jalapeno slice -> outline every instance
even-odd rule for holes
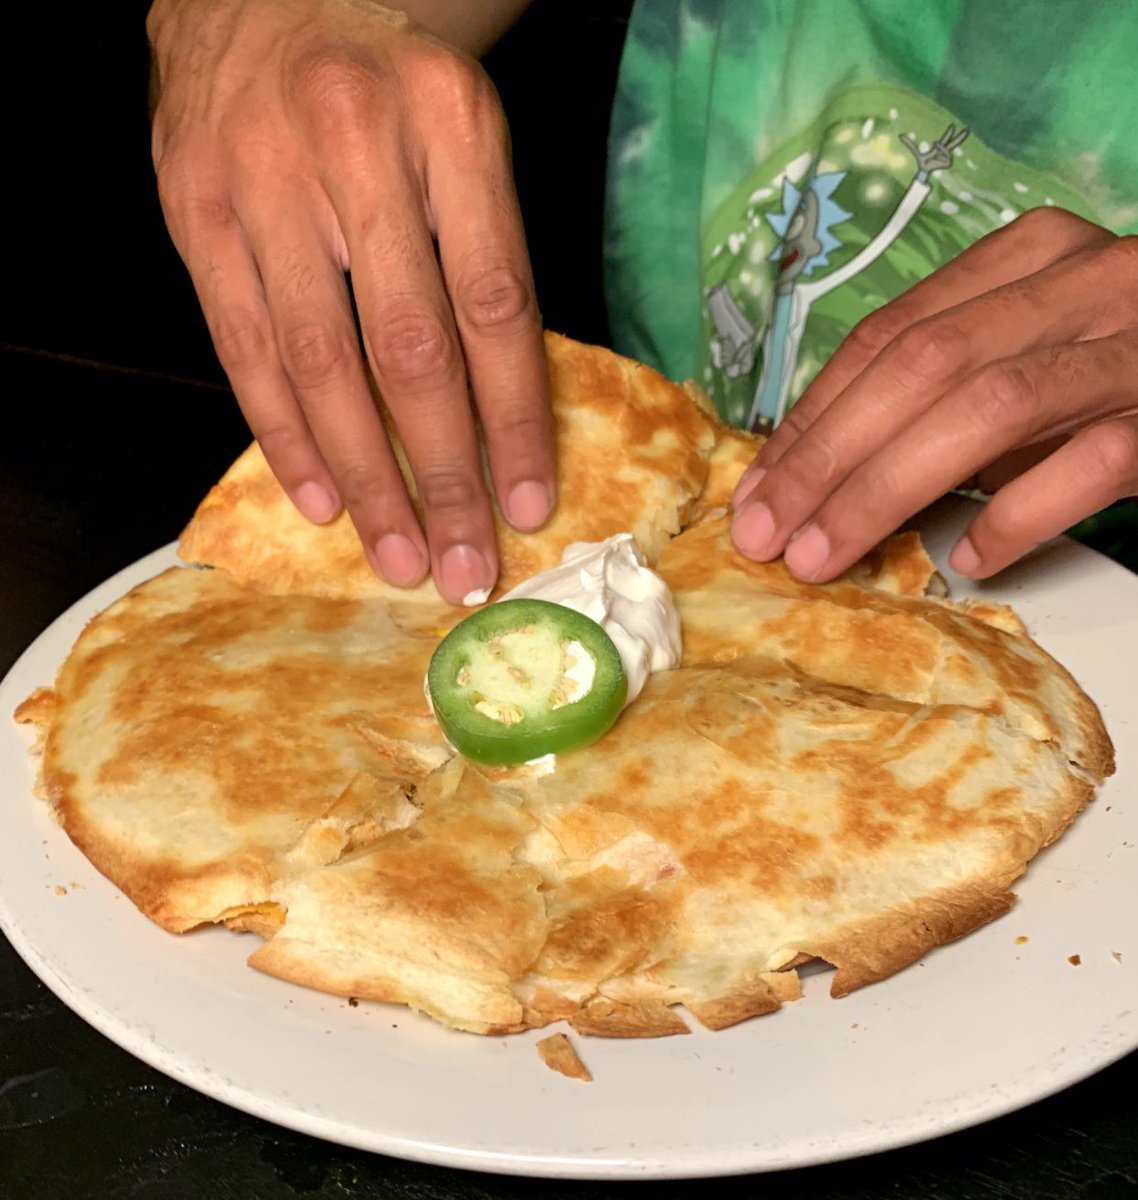
[[[516,599],[493,604],[469,616],[451,630],[436,649],[428,670],[427,685],[439,724],[452,745],[466,757],[485,764],[510,765],[588,745],[606,732],[620,715],[627,693],[627,682],[618,651],[608,634],[595,621],[563,606],[538,599]]]

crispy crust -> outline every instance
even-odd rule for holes
[[[40,687],[36,689],[32,694],[19,704],[13,716],[17,723],[28,723],[41,727],[47,727],[55,717],[59,698],[53,688]]]
[[[802,998],[801,983],[795,970],[788,969],[763,973],[751,983],[742,985],[735,991],[706,1002],[689,1001],[685,1006],[701,1024],[710,1030],[721,1030],[756,1016],[766,1015],[777,1010],[784,1003]]]
[[[651,1038],[691,1033],[690,1029],[678,1014],[661,1002],[620,1003],[602,995],[592,999],[568,1019],[578,1033],[590,1036],[620,1038]]]
[[[54,688],[40,687],[19,704],[14,713],[16,723],[33,725],[35,738],[30,750],[36,763],[36,777],[33,787],[34,794],[42,799],[48,799],[43,768],[43,753],[48,733],[58,712],[59,698]]]
[[[833,997],[842,997],[862,987],[884,979],[910,965],[937,946],[953,941],[1006,913],[1015,902],[1014,894],[1007,891],[986,892],[982,886],[973,885],[953,892],[913,902],[905,911],[887,913],[854,927],[843,929],[832,937],[812,944],[810,948],[815,955],[837,968],[829,991]]]

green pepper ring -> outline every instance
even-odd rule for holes
[[[428,689],[437,719],[450,743],[467,758],[489,765],[512,765],[578,748],[596,740],[610,728],[623,709],[627,693],[627,681],[618,651],[611,638],[599,624],[572,609],[543,600],[518,598],[487,606],[463,620],[449,632],[436,649],[427,672]],[[595,671],[590,689],[582,698],[553,708],[547,698],[529,698],[516,723],[508,724],[476,710],[478,677],[467,688],[457,682],[461,672],[478,668],[472,657],[485,658],[490,640],[516,634],[535,637],[535,652],[555,642],[559,652],[565,642],[578,642],[594,659]]]

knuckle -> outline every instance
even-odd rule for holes
[[[534,474],[543,475],[547,469],[547,457],[552,440],[552,428],[547,409],[532,406],[491,406],[487,405],[481,412],[490,458],[496,469],[516,473],[518,479]]]
[[[216,231],[228,228],[235,219],[232,204],[228,196],[214,193],[201,193],[189,197],[186,204],[187,214],[193,224],[202,229]]]
[[[875,311],[858,321],[846,338],[846,344],[856,350],[867,360],[875,358],[905,329],[907,324],[898,305],[889,305]]]
[[[459,354],[457,344],[437,315],[423,310],[406,310],[388,313],[376,321],[370,332],[371,349],[378,373],[383,379],[396,384],[407,384],[429,379],[450,378],[457,373]]]
[[[506,145],[508,138],[505,117],[495,88],[489,76],[477,63],[449,52],[444,52],[431,57],[426,63],[422,75],[422,87],[431,111],[442,116],[451,134],[460,144],[484,148],[487,144]]]
[[[839,457],[833,443],[816,431],[813,435],[802,439],[786,458],[786,470],[796,488],[813,494],[831,487],[843,473],[840,469]]]
[[[1041,206],[1026,211],[1007,226],[989,236],[999,241],[1003,254],[1016,253],[1024,255],[1025,265],[1035,263],[1043,267],[1054,261],[1056,257],[1065,257],[1114,237],[1101,227],[1067,210],[1054,206]],[[1010,250],[1012,239],[1017,239],[1014,251]]]
[[[289,72],[289,85],[292,96],[305,109],[334,124],[356,124],[366,120],[372,110],[380,79],[379,74],[371,64],[338,50],[323,47],[309,50],[294,61]]]
[[[1023,538],[1023,522],[1024,512],[1020,506],[1009,501],[1007,497],[998,493],[987,504],[975,524],[973,535],[973,543],[987,548],[990,552],[992,548],[1017,543]]]
[[[957,372],[967,362],[971,338],[954,320],[942,318],[929,318],[911,326],[895,339],[895,357],[906,373],[922,380],[939,379]]]
[[[422,58],[421,77],[424,87],[429,90],[439,103],[445,106],[442,111],[461,113],[478,111],[483,106],[490,90],[488,78],[478,64],[448,50],[442,49],[426,55]]]
[[[974,392],[979,401],[976,411],[984,428],[1001,430],[1016,429],[1029,421],[1039,407],[1039,388],[1035,375],[1022,363],[1013,359],[994,363],[979,372],[975,381]]]
[[[500,406],[488,407],[482,418],[488,434],[499,448],[505,443],[524,452],[541,445],[550,437],[550,422],[546,411],[529,407],[511,407],[503,410]],[[511,451],[512,459],[510,465],[515,466],[516,452]]]
[[[241,375],[263,365],[269,357],[269,340],[268,332],[259,320],[248,314],[230,311],[221,313],[211,324],[211,336],[220,363],[228,375]]]
[[[187,160],[187,156],[181,153],[167,151],[155,165],[157,188],[160,200],[165,209],[179,208],[183,199],[189,191],[193,173]]]
[[[425,471],[421,487],[424,507],[435,514],[457,513],[468,513],[477,507],[485,494],[480,482],[475,475],[449,467]]]
[[[167,152],[156,166],[157,189],[163,210],[167,215],[176,214],[180,222],[193,229],[205,231],[224,229],[235,220],[232,202],[227,190],[218,181],[219,172],[207,164],[202,157],[192,152]]]
[[[303,431],[294,424],[278,423],[264,426],[255,430],[255,436],[266,458],[275,468],[286,470],[294,468],[311,454],[313,447],[311,441]]]
[[[1067,210],[1054,206],[1039,206],[1028,210],[1018,216],[1009,228],[1021,233],[1033,236],[1046,236],[1067,235],[1090,227],[1089,223]]]
[[[155,162],[156,183],[160,200],[164,208],[172,206],[184,193],[187,179],[184,158],[180,155],[168,152]]]
[[[1088,449],[1100,474],[1109,479],[1138,483],[1138,426],[1131,422],[1112,422],[1094,427],[1087,435]]]
[[[291,379],[301,388],[319,387],[340,376],[346,365],[348,354],[345,342],[327,326],[319,322],[305,321],[284,327],[281,336],[281,354],[285,369]]]
[[[228,171],[249,182],[271,178],[280,171],[284,156],[283,148],[289,139],[287,127],[277,115],[238,104],[222,114],[218,122],[218,140]]]
[[[461,281],[456,289],[461,319],[474,328],[485,332],[515,326],[521,319],[536,318],[536,304],[532,288],[527,285],[519,271],[509,263],[479,267]]]
[[[1112,269],[1125,272],[1128,277],[1133,272],[1138,271],[1138,235],[1130,235],[1120,236],[1110,244],[1103,253],[1110,259]]]
[[[771,440],[778,436],[781,440],[785,440],[788,433],[794,439],[798,439],[805,435],[812,423],[812,418],[805,402],[800,401],[787,412]]]
[[[340,465],[335,473],[337,487],[343,502],[348,509],[357,513],[375,501],[387,499],[389,491],[387,478],[371,463],[363,460],[357,461],[353,460]]]
[[[830,440],[815,431],[795,442],[778,461],[772,472],[777,471],[778,480],[769,493],[770,501],[775,511],[783,514],[799,510],[806,498],[819,498],[828,493],[845,473],[840,468],[839,458],[834,445]]]

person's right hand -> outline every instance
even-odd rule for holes
[[[478,65],[396,13],[363,0],[156,0],[147,19],[161,89],[153,125],[153,150],[162,205],[174,242],[191,273],[218,355],[251,428],[282,486],[305,517],[324,523],[346,506],[373,568],[396,585],[413,585],[430,569],[442,594],[454,603],[495,583],[499,563],[471,396],[485,437],[494,488],[505,518],[519,530],[540,527],[552,510],[555,482],[551,419],[541,326],[509,162],[507,127],[492,84]],[[406,451],[422,501],[426,536],[420,528],[369,390],[353,319],[353,297],[368,359]]]

